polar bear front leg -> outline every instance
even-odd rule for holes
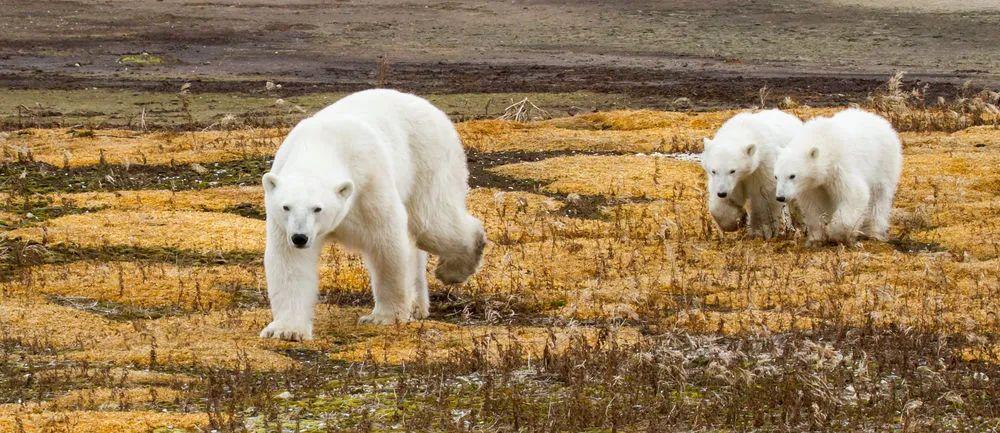
[[[318,263],[322,247],[319,243],[308,249],[299,249],[288,246],[283,240],[269,234],[264,257],[265,272],[268,288],[268,294],[273,320],[260,334],[260,338],[270,338],[295,341],[312,340],[312,325],[314,309],[318,294]]]
[[[756,237],[761,237],[765,239],[769,239],[775,235],[780,227],[782,210],[779,202],[763,197],[754,197],[750,203],[749,225],[751,234]]]
[[[712,195],[708,199],[709,212],[721,230],[726,232],[737,231],[746,221],[747,216],[743,207],[737,205],[730,200]]]
[[[364,255],[365,264],[370,274],[375,305],[372,313],[358,319],[362,323],[380,324],[405,323],[412,319],[415,298],[414,271],[414,246],[408,234],[405,218],[405,210],[401,210],[399,215],[384,215],[383,226],[378,228],[378,232],[372,234]],[[397,213],[388,210],[387,213]]]
[[[862,181],[846,180],[838,193],[836,210],[831,216],[828,231],[831,240],[837,242],[849,242],[854,240],[859,232],[869,208],[870,190]]]

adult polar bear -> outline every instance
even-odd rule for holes
[[[273,321],[260,333],[261,337],[295,340],[311,339],[313,311],[318,295],[318,264],[324,243],[331,240],[361,253],[371,278],[375,304],[372,313],[359,319],[364,323],[387,324],[425,318],[430,313],[426,275],[427,251],[440,257],[435,276],[447,284],[463,282],[478,269],[486,242],[482,223],[466,211],[468,169],[460,139],[448,117],[426,100],[410,94],[380,89],[353,93],[295,125],[278,150],[270,172],[264,175],[267,238],[264,261]]]

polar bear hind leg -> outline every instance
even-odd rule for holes
[[[412,254],[414,258],[414,278],[415,298],[413,314],[413,319],[424,319],[429,317],[429,289],[426,275],[428,258],[427,252],[421,250],[414,246],[412,248]]]
[[[864,235],[869,238],[883,241],[887,239],[888,231],[893,199],[893,192],[890,185],[878,185],[872,192],[872,203],[870,212],[863,231]]]
[[[420,248],[425,249],[438,257],[438,264],[435,270],[435,277],[445,284],[456,284],[464,282],[477,271],[481,263],[486,243],[486,237],[481,221],[467,213],[462,209],[462,214],[446,218],[456,222],[450,224],[444,223],[423,232],[418,238],[418,244]]]

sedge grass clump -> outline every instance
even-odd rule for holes
[[[974,126],[985,125],[1000,126],[1000,92],[987,89],[973,91],[970,83],[966,82],[962,87],[960,94],[950,99],[939,97],[936,101],[930,102],[926,100],[927,87],[906,89],[903,82],[904,72],[898,72],[869,96],[866,102],[866,108],[881,115],[889,120],[898,131],[957,131]]]

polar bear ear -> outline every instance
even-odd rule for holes
[[[751,156],[755,153],[757,148],[756,144],[752,143],[748,145],[747,145],[745,149],[745,151],[746,155]]]
[[[813,147],[809,152],[809,157],[814,159],[817,158],[818,154],[818,149],[817,147]]]
[[[337,193],[340,198],[345,200],[349,198],[352,194],[354,189],[354,183],[349,180],[344,182],[337,187]]]
[[[706,150],[710,147],[712,142],[709,138],[705,137],[703,139],[703,149]]]
[[[270,192],[277,186],[278,178],[275,174],[269,172],[264,174],[262,178],[262,183],[264,188],[266,192]]]

